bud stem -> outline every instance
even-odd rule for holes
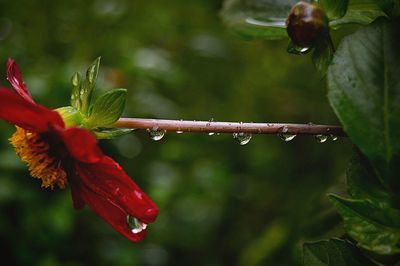
[[[121,118],[111,126],[113,127],[122,128],[147,129],[155,128],[168,131],[194,132],[209,133],[232,133],[239,132],[257,134],[275,134],[282,133],[282,131],[285,127],[285,134],[308,135],[316,135],[320,134],[325,135],[346,136],[343,130],[340,126],[329,125],[301,124],[275,123],[253,123],[206,121],[173,120],[136,118]]]

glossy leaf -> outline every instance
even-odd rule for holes
[[[92,109],[91,113],[86,122],[86,127],[102,127],[110,125],[119,119],[124,109],[126,97],[126,89],[115,89],[105,93],[96,99]]]
[[[380,1],[372,0],[349,0],[346,13],[343,17],[330,21],[330,27],[337,28],[343,25],[350,24],[357,24],[366,25],[372,22],[377,18],[381,16],[385,16],[385,14],[382,10],[378,3]]]
[[[335,55],[328,72],[328,85],[329,89],[328,96],[331,105],[342,123],[345,130],[351,139],[369,159],[377,170],[383,181],[396,191],[400,189],[398,174],[400,170],[400,85],[398,78],[400,74],[400,38],[396,38],[397,32],[397,26],[382,18],[344,39]]]
[[[298,2],[297,0],[226,0],[221,14],[223,19],[228,26],[243,36],[249,38],[272,39],[280,39],[287,38],[286,27],[285,22],[290,10],[292,6]]]
[[[330,20],[337,19],[343,17],[346,13],[348,5],[349,0],[320,0],[316,1],[322,8],[323,9]]]
[[[375,265],[367,259],[350,243],[344,240],[338,239],[330,239],[311,243],[307,243],[303,245],[303,265],[308,266],[362,266]]]
[[[347,172],[347,181],[348,191],[351,196],[355,199],[367,199],[377,206],[384,207],[391,207],[394,201],[392,196],[389,192],[384,186],[366,157],[357,150],[355,150],[352,157],[349,168]]]
[[[343,218],[346,231],[349,235],[357,241],[359,246],[379,254],[388,255],[400,252],[400,248],[398,246],[400,239],[400,211],[392,208],[387,207],[385,208],[374,205],[371,201],[365,200],[359,200],[345,199],[335,195],[330,195],[331,200]]]

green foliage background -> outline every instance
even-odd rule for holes
[[[146,241],[134,244],[125,239],[87,208],[82,211],[74,211],[68,190],[41,190],[39,181],[32,179],[7,142],[14,128],[0,121],[0,245],[3,260],[9,265],[147,265],[301,265],[301,242],[341,235],[340,218],[325,196],[327,191],[336,192],[343,190],[342,182],[352,145],[345,139],[320,145],[311,137],[298,137],[288,144],[273,136],[255,136],[247,146],[237,146],[230,135],[210,136],[203,134],[169,134],[160,142],[154,142],[141,130],[114,140],[101,141],[104,150],[119,162],[133,179],[157,202],[161,211],[158,220],[151,226]],[[34,98],[40,103],[55,108],[69,104],[70,78],[75,71],[83,71],[98,56],[103,56],[97,90],[119,87],[128,88],[128,98],[124,116],[181,119],[269,122],[285,122],[338,124],[326,98],[325,81],[318,77],[310,59],[286,53],[286,41],[263,42],[259,41],[246,42],[227,30],[219,16],[222,3],[214,0],[166,1],[91,0],[87,1],[37,1],[20,0],[0,2],[0,62],[4,67],[0,74],[2,85],[9,86],[5,78],[5,62],[8,57],[16,58]]]

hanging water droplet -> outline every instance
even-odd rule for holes
[[[315,137],[318,143],[323,143],[327,141],[328,137],[327,135],[317,134],[319,135],[315,135]]]
[[[309,47],[302,47],[297,45],[292,42],[290,42],[287,48],[287,52],[294,54],[303,54],[307,53],[312,49]]]
[[[284,126],[281,131],[281,133],[278,133],[278,136],[283,140],[286,142],[288,142],[292,140],[296,137],[296,134],[293,134],[287,133],[289,130],[287,126]]]
[[[208,135],[211,136],[215,135],[215,132],[209,132]]]
[[[158,127],[154,127],[151,129],[147,129],[147,131],[149,134],[152,140],[157,141],[161,140],[164,136],[166,132],[166,130],[160,129]]]
[[[252,137],[253,136],[249,133],[245,133],[242,132],[238,133],[233,133],[233,136],[236,141],[241,145],[245,145],[250,142],[250,141]]]
[[[140,221],[136,218],[130,215],[127,215],[127,224],[129,228],[130,228],[132,233],[137,234],[146,229],[148,225]]]
[[[338,136],[336,135],[332,135],[331,133],[330,138],[333,142],[334,141],[338,140]]]

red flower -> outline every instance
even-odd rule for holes
[[[132,180],[114,160],[103,154],[97,144],[96,138],[87,130],[75,127],[66,127],[62,118],[58,113],[34,102],[23,80],[19,69],[14,60],[9,59],[7,63],[7,78],[15,91],[0,87],[0,118],[5,120],[12,124],[16,125],[17,129],[10,140],[21,160],[27,163],[31,175],[42,180],[42,187],[48,187],[52,188],[56,185],[61,188],[65,187],[68,182],[71,186],[73,205],[76,209],[80,209],[86,204],[116,230],[132,241],[141,241],[145,236],[147,224],[152,223],[158,214],[158,208],[153,202]]]

